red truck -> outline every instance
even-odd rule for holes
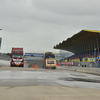
[[[11,67],[16,66],[24,67],[24,59],[23,52],[23,48],[12,48],[11,53],[11,62],[10,63]]]

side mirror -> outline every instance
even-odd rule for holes
[[[12,54],[10,54],[11,59],[12,58]]]
[[[42,58],[44,57],[43,55]]]

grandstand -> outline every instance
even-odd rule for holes
[[[75,55],[72,56],[67,58],[66,60],[70,61],[79,62],[81,61],[86,62],[92,62],[99,61],[100,59],[100,48],[99,50],[100,46],[100,31],[92,30],[81,30],[81,31],[77,33],[70,38],[69,38],[61,43],[60,43],[55,46],[54,45],[54,49],[57,49],[69,51],[74,53]]]

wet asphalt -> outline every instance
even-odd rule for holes
[[[41,58],[28,58],[27,60],[26,58],[26,63],[24,67],[23,68],[21,67],[16,67],[4,66],[0,67],[0,86],[18,87],[23,86],[61,86],[68,87],[83,88],[100,89],[100,76],[96,75],[89,74],[72,71],[69,71],[65,69],[59,69],[58,66],[56,70],[52,69],[43,69],[42,67],[43,59]],[[37,69],[34,68],[33,65],[36,65],[37,63]]]

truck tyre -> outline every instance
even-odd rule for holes
[[[45,68],[43,64],[42,67],[43,68]]]
[[[47,69],[49,68],[45,66],[45,69]]]

